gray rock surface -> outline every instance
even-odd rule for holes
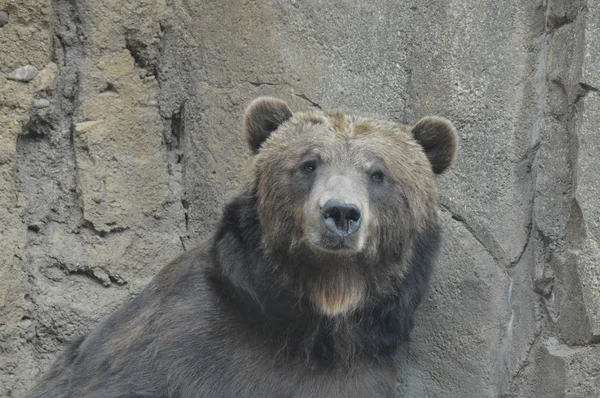
[[[36,67],[32,65],[25,65],[14,70],[8,74],[7,73],[6,79],[23,82],[28,82],[34,79],[37,75],[38,71]]]
[[[203,2],[137,0],[126,4],[118,0],[50,0],[17,2],[0,0],[0,8],[11,16],[0,32],[0,275],[0,396],[18,396],[44,371],[68,341],[92,328],[101,318],[135,295],[164,264],[210,234],[225,202],[242,180],[247,151],[240,137],[241,113],[249,100],[259,95],[275,95],[287,100],[294,109],[343,108],[382,115],[407,124],[429,114],[440,114],[454,121],[460,134],[460,150],[456,165],[440,179],[440,211],[445,237],[432,288],[418,315],[417,327],[398,382],[403,397],[600,397],[600,208],[599,195],[600,55],[599,0],[511,0],[322,2],[310,1]],[[6,79],[11,71],[28,64],[39,70],[28,84]],[[40,108],[38,97],[49,101]]]
[[[2,27],[6,25],[9,21],[9,14],[5,11],[1,11],[0,9],[0,27]]]
[[[33,106],[35,108],[42,109],[40,108],[45,108],[50,106],[50,104],[49,100],[45,99],[38,99],[34,101]]]

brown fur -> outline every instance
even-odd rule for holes
[[[348,270],[340,269],[345,267],[345,264],[339,264],[334,271],[322,275],[311,284],[311,299],[317,310],[328,316],[342,315],[351,312],[359,307],[366,295],[366,285],[364,279],[359,276],[351,274]]]
[[[248,107],[244,119],[244,125],[243,129],[245,138],[252,151],[256,152],[263,141],[267,138],[270,133],[276,129],[280,124],[284,122],[292,116],[292,112],[284,101],[273,99],[265,102],[263,97],[255,99]]]
[[[443,173],[451,164],[454,160],[457,150],[457,135],[455,129],[449,121],[443,118],[437,117],[427,117],[419,121],[412,131],[415,140],[421,144],[425,150],[431,163],[434,173],[439,174]]]

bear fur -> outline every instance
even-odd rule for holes
[[[214,237],[167,265],[137,297],[106,319],[88,335],[70,344],[29,396],[33,397],[392,397],[396,395],[397,348],[409,340],[414,313],[425,292],[440,241],[437,213],[435,175],[447,170],[456,154],[456,134],[451,123],[442,118],[426,117],[412,127],[368,117],[358,117],[339,112],[310,112],[293,114],[285,102],[272,98],[258,98],[249,105],[244,116],[244,136],[253,154],[252,177],[226,208]]]

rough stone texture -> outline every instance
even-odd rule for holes
[[[49,106],[50,106],[50,104],[49,100],[45,99],[38,99],[33,102],[33,107],[36,108],[45,108]]]
[[[297,109],[339,107],[378,114],[409,124],[428,114],[440,114],[456,122],[461,141],[456,166],[440,179],[440,212],[446,237],[432,288],[419,313],[414,337],[399,377],[399,389],[405,397],[600,397],[600,221],[599,214],[600,36],[600,0],[425,0],[350,2],[274,1],[192,2],[181,0],[80,0],[0,0],[0,9],[10,14],[10,22],[0,29],[0,351],[0,396],[14,397],[27,389],[67,342],[88,329],[138,292],[167,261],[211,233],[222,206],[244,177],[242,171],[248,155],[240,136],[241,112],[250,99],[259,95],[278,95]],[[24,65],[32,65],[40,72],[29,82],[8,81],[7,74]]]
[[[0,11],[0,27],[2,27],[6,25],[9,21],[9,17],[8,13],[4,11]]]
[[[9,80],[24,82],[28,82],[34,79],[37,75],[38,71],[36,67],[31,65],[25,65],[14,70],[8,74],[6,78]]]
[[[600,338],[600,267],[598,263],[600,256],[600,211],[600,163],[598,159],[598,151],[600,151],[600,136],[599,132],[600,120],[600,96],[598,92],[590,91],[582,100],[581,122],[579,130],[578,143],[580,150],[577,166],[577,173],[578,181],[575,194],[577,202],[581,209],[581,216],[585,234],[579,248],[574,250],[574,254],[578,259],[578,272],[581,279],[584,302],[590,322],[591,332],[596,338]]]

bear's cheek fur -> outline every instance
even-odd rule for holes
[[[303,224],[303,207],[310,193],[310,187],[295,184],[289,172],[268,170],[263,173],[258,183],[259,215],[260,221],[263,231],[266,247],[273,250],[288,253],[301,244],[304,239]]]

